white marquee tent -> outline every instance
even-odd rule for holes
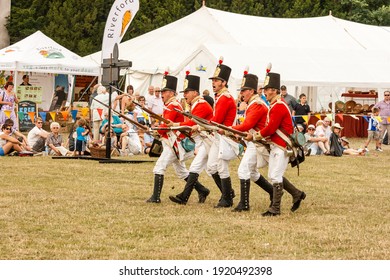
[[[48,73],[97,76],[100,72],[100,65],[92,61],[85,59],[70,51],[42,33],[41,31],[38,31],[28,37],[12,45],[0,50],[0,70],[29,72]]]
[[[100,64],[94,62],[88,59],[83,58],[67,49],[48,37],[40,31],[38,31],[28,37],[12,45],[0,50],[0,70],[11,71],[15,72],[14,77],[14,84],[20,84],[21,75],[28,73],[34,73],[32,76],[35,81],[34,85],[42,85],[44,90],[41,107],[48,111],[53,97],[54,87],[54,74],[65,74],[74,76],[79,75],[96,76],[100,75]],[[73,96],[70,93],[69,97]]]
[[[377,89],[390,87],[390,27],[380,27],[361,24],[339,19],[332,16],[292,19],[259,17],[236,14],[203,7],[195,12],[175,22],[120,44],[119,49],[119,58],[133,61],[133,67],[129,70],[130,83],[143,94],[149,84],[160,85],[162,75],[166,67],[170,67],[170,73],[179,77],[179,89],[181,89],[186,69],[202,78],[202,89],[210,89],[211,84],[207,79],[213,72],[220,56],[224,56],[224,62],[233,69],[229,85],[233,92],[239,86],[245,66],[249,65],[249,72],[257,74],[261,80],[264,78],[266,66],[270,61],[273,65],[273,71],[281,73],[282,82],[288,86],[335,87],[345,88],[349,87],[372,88]],[[100,52],[87,56],[95,62],[100,62]]]

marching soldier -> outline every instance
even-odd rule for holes
[[[246,141],[246,145],[247,147],[244,155],[241,160],[238,170],[238,176],[240,180],[240,201],[236,208],[232,211],[238,212],[243,211],[249,211],[250,180],[253,181],[269,194],[271,202],[272,201],[273,191],[272,186],[258,171],[259,166],[257,149],[259,149],[260,156],[262,156],[260,152],[266,148],[262,145],[257,147],[255,143],[251,141]],[[245,115],[245,119],[243,123],[232,127],[234,129],[245,132],[251,132],[253,133],[265,127],[268,111],[268,107],[257,93],[258,77],[245,71],[240,91],[240,94],[244,102],[248,103]],[[261,157],[260,161],[265,162]]]
[[[291,114],[287,105],[280,96],[280,74],[270,72],[266,77],[264,84],[265,95],[270,103],[270,107],[268,115],[268,121],[266,126],[253,134],[248,134],[247,140],[252,140],[252,136],[256,141],[265,138],[270,138],[271,144],[271,148],[269,160],[269,167],[268,176],[273,185],[273,197],[271,205],[268,210],[261,215],[264,216],[275,216],[280,215],[281,198],[282,198],[284,187],[293,197],[293,204],[291,211],[295,211],[300,207],[301,201],[305,199],[306,194],[298,189],[285,178],[283,176],[289,162],[289,156],[286,150],[287,144],[279,134],[281,132],[288,135],[293,133],[293,126]]]
[[[161,203],[160,196],[163,186],[165,172],[168,166],[172,164],[178,177],[181,179],[187,180],[189,173],[184,162],[179,160],[179,151],[176,138],[181,136],[172,131],[158,130],[158,132],[161,136],[163,150],[153,170],[154,176],[154,187],[152,196],[145,202],[154,203]],[[183,122],[184,118],[183,115],[176,111],[175,108],[181,111],[183,106],[176,100],[177,77],[171,76],[166,72],[163,78],[161,93],[165,105],[163,113],[164,118],[173,122]],[[199,193],[200,196],[208,196],[209,190],[197,182],[195,187]],[[160,127],[167,127],[164,123]]]
[[[189,171],[189,175],[185,186],[183,192],[175,196],[169,196],[170,200],[179,204],[185,204],[187,203],[193,189],[198,181],[199,174],[204,170],[207,163],[209,146],[204,141],[198,130],[195,122],[188,118],[185,122],[167,124],[169,126],[189,126],[193,127],[193,132],[191,136],[194,140],[196,144],[197,153],[191,164]],[[213,116],[213,110],[209,103],[200,96],[199,85],[200,87],[200,77],[193,75],[189,75],[188,71],[184,81],[184,97],[187,103],[190,107],[190,113],[203,119],[210,120]],[[203,203],[209,194],[209,190],[206,192],[199,196],[199,202]]]
[[[222,59],[220,59],[212,78],[211,76],[213,90],[215,94],[214,115],[211,121],[228,126],[232,126],[236,117],[236,104],[233,96],[228,92],[227,85],[231,72],[231,68],[226,65],[222,64]],[[234,194],[232,187],[228,165],[229,161],[221,158],[219,154],[220,140],[221,135],[215,133],[213,142],[210,149],[207,165],[207,173],[211,175],[222,194],[221,198],[215,208],[226,207],[232,207]]]

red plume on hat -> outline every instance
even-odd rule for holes
[[[223,56],[220,56],[219,60],[219,64],[220,66],[223,62]]]
[[[244,76],[246,76],[247,75],[249,70],[249,66],[246,66],[244,70]]]
[[[188,67],[185,71],[187,77],[190,73],[190,71]]]
[[[266,70],[267,75],[271,70],[272,68],[272,63],[268,63]]]
[[[164,72],[164,76],[167,76],[169,73],[169,67],[167,67]]]

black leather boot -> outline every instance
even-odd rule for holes
[[[212,174],[212,179],[213,177],[214,181],[221,192],[221,195],[222,193],[222,186],[221,179],[218,173],[214,173],[216,174]],[[233,189],[231,189],[231,198],[233,199],[235,197],[235,193]],[[222,199],[222,194],[220,198],[219,201]]]
[[[164,179],[164,175],[155,174],[154,181],[154,187],[152,196],[145,202],[152,203],[161,203],[160,196],[162,190]]]
[[[280,211],[281,201],[283,194],[283,183],[277,183],[273,184],[273,197],[272,204],[268,211],[265,212],[261,215],[264,216],[275,216],[280,215]]]
[[[222,194],[222,186],[221,179],[218,173],[214,173],[216,174],[212,174],[212,177],[213,179],[220,191]]]
[[[195,183],[194,187],[195,189],[198,193],[198,203],[203,203],[205,202],[207,197],[210,193],[210,190],[203,185],[199,182],[199,174],[196,175],[198,175],[197,181]],[[191,174],[195,174],[197,173],[190,173],[191,176]]]
[[[267,181],[264,176],[260,175],[259,179],[254,183],[256,184],[262,188],[265,191],[269,194],[269,197],[272,205],[273,191],[273,187],[272,184]],[[269,206],[270,208],[271,206],[271,205]]]
[[[222,193],[222,197],[218,203],[215,207],[216,208],[225,208],[230,207],[233,205],[232,194],[232,190],[231,179],[229,176],[228,178],[222,179],[221,180]]]
[[[293,196],[293,204],[290,210],[293,212],[294,212],[299,209],[301,203],[306,197],[306,196],[305,192],[301,191],[298,189],[289,181],[284,177],[283,178],[284,189]]]
[[[249,202],[250,184],[250,180],[248,180],[240,179],[240,192],[241,190],[240,197],[240,201],[238,205],[232,211],[234,212],[249,211],[250,207],[249,206]]]
[[[169,199],[173,202],[180,204],[185,204],[187,203],[190,196],[198,179],[199,175],[200,174],[194,173],[189,173],[189,176],[185,179],[186,183],[183,192],[175,196],[169,196]]]

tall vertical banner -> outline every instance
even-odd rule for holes
[[[102,46],[102,60],[110,57],[113,51],[114,45],[120,43],[122,39],[139,8],[139,0],[115,0],[112,6],[106,22],[103,39]]]

